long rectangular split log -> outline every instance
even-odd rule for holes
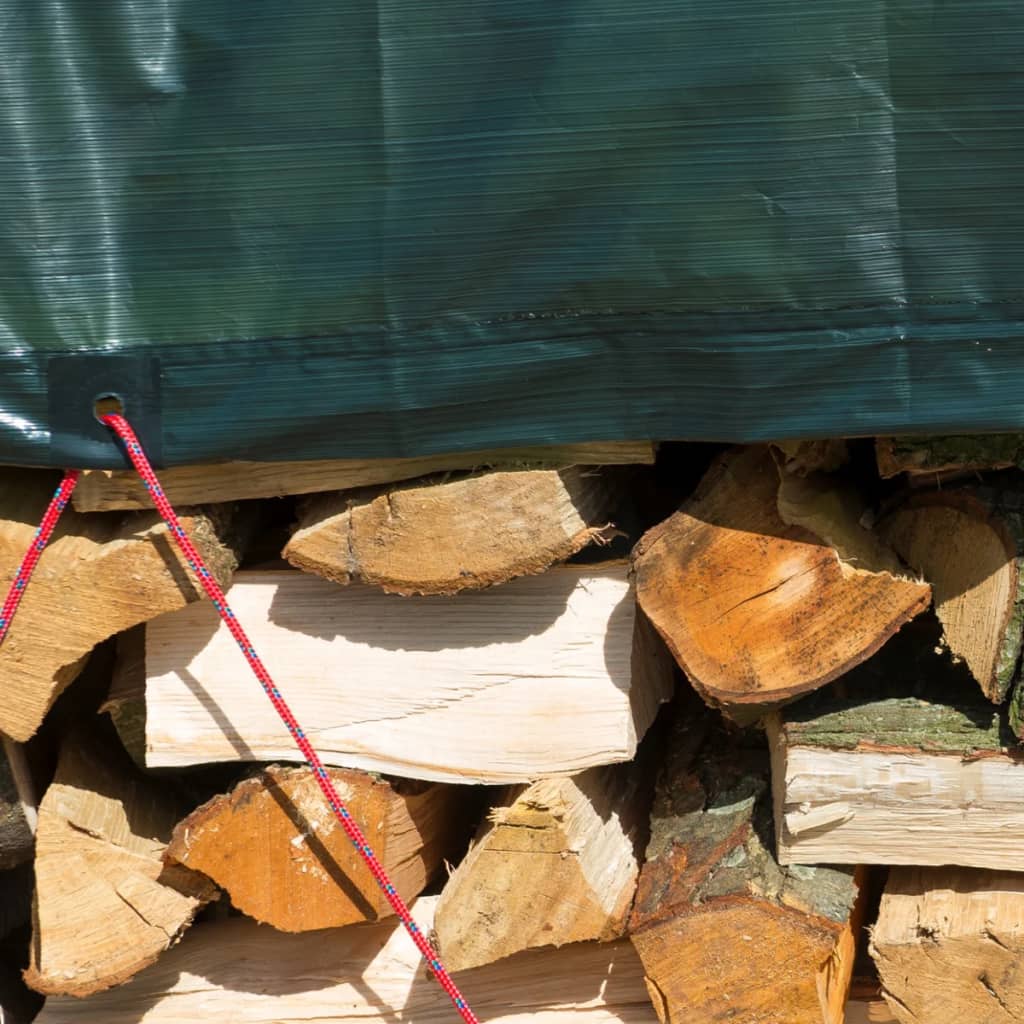
[[[674,684],[670,662],[644,634],[623,563],[559,568],[496,588],[453,598],[398,598],[364,586],[342,587],[300,572],[242,571],[228,595],[232,606],[325,763],[435,781],[519,782],[545,775],[574,773],[595,765],[628,760]],[[146,629],[146,756],[149,767],[221,761],[295,759],[292,741],[268,702],[253,698],[254,683],[232,637],[209,606],[198,606],[151,622]]]
[[[449,1024],[454,1012],[448,998],[429,976],[405,930],[393,922],[293,935],[278,932],[242,918],[198,925],[160,961],[123,988],[82,1001],[50,998],[36,1024],[191,1024],[203,1020],[222,1020],[237,1024],[313,1024],[363,1024],[401,1020],[422,1024]],[[628,941],[607,944],[581,943],[555,951],[529,952],[462,974],[456,979],[481,1020],[494,1024],[650,1024],[654,1018],[643,984],[641,967]],[[418,900],[413,915],[422,930],[430,931],[436,898]]]
[[[217,795],[177,824],[164,858],[202,873],[227,892],[233,905],[256,920],[290,933],[336,927],[387,916],[392,912],[377,883],[332,814],[310,769],[270,766],[238,784],[229,794]],[[460,787],[426,783],[384,781],[362,772],[333,768],[328,775],[366,836],[402,898],[409,902],[421,892],[447,857],[454,857],[467,832],[468,813],[476,801]]]
[[[962,868],[904,868],[892,870],[882,901],[878,921],[872,931],[871,952],[882,980],[884,996],[899,1024],[1013,1024],[1024,1018],[1024,875]]]
[[[852,971],[859,918],[858,885],[854,871],[822,867],[780,868],[772,851],[767,750],[686,714],[678,719],[652,812],[651,837],[630,924],[631,938],[643,962],[651,997],[662,1024],[710,1024],[726,1020],[790,1024],[841,1024]]]
[[[450,452],[411,458],[356,460],[326,460],[287,462],[234,462],[221,464],[172,467],[159,473],[166,494],[174,505],[201,504],[360,488],[408,480],[435,473],[497,467],[531,466],[541,468],[557,468],[574,465],[652,464],[656,448],[650,441],[638,441],[519,447],[469,452]],[[72,500],[79,511],[135,510],[151,508],[152,501],[135,472],[95,470],[84,473]]]
[[[784,864],[861,863],[917,865],[955,864],[1024,871],[1024,760],[1014,744],[1004,715],[970,692],[956,706],[912,697],[880,699],[815,699],[787,709],[769,719],[779,861]]]
[[[122,516],[79,515],[69,510],[64,514],[53,541],[43,555],[12,628],[0,650],[0,684],[5,698],[0,704],[0,731],[20,742],[33,736],[56,697],[77,676],[93,647],[110,636],[164,612],[180,608],[203,597],[197,581],[178,554],[167,529],[155,511]],[[55,479],[50,474],[0,468],[0,588],[6,589],[35,537],[38,523],[52,493]],[[238,561],[227,539],[231,516],[226,509],[183,513],[182,522],[219,582],[226,585]]]

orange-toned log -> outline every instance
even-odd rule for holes
[[[635,547],[634,558],[639,603],[703,698],[736,718],[748,717],[761,706],[783,703],[830,682],[870,656],[906,622],[929,606],[929,585],[903,574],[895,557],[889,554],[878,567],[864,565],[863,554],[882,552],[879,541],[857,524],[857,510],[816,481],[787,477],[784,516],[780,513],[780,474],[767,446],[729,450],[711,467],[692,498],[674,515],[648,532]]]
[[[283,931],[296,932],[340,926],[383,917],[392,912],[372,875],[333,816],[309,768],[270,767],[238,784],[230,793],[214,797],[177,825],[166,858],[204,873],[226,891],[236,907],[257,920]],[[329,775],[403,898],[409,900],[419,894],[466,833],[462,825],[468,803],[463,789],[441,784],[383,781],[363,772],[331,768]]]

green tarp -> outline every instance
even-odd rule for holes
[[[166,464],[207,460],[393,456],[514,444],[655,437],[729,440],[920,431],[1024,429],[1024,4],[975,0],[0,0],[0,463],[118,465],[122,459],[87,416],[95,393],[118,391]]]

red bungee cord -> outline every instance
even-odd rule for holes
[[[427,938],[412,918],[408,906],[399,894],[336,790],[325,768],[234,615],[223,592],[184,530],[166,496],[132,428],[121,414],[107,414],[99,417],[119,438],[155,505],[190,567],[234,638],[257,678],[308,764],[332,812],[354,845],[439,983],[449,997],[466,1024],[479,1024],[478,1019],[468,1005]],[[0,614],[0,645],[4,640],[32,574],[79,479],[78,470],[69,470],[65,475],[44,516],[35,538],[14,579]]]

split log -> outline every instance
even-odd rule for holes
[[[429,977],[407,933],[393,922],[290,936],[239,918],[197,926],[154,966],[121,989],[80,1001],[50,998],[36,1024],[170,1024],[219,1019],[238,1024],[268,1024],[272,1021],[367,1024],[400,1020],[424,1024],[449,1024],[455,1012],[439,985]],[[610,944],[582,943],[543,953],[528,952],[463,974],[456,980],[481,1020],[497,1024],[649,1024],[654,1018],[644,988],[640,966],[627,941]],[[435,899],[419,899],[412,913],[420,928],[429,932]]]
[[[33,831],[26,817],[24,808],[18,792],[8,760],[0,750],[0,871],[5,871],[31,860],[34,846]]]
[[[364,460],[327,460],[288,462],[234,462],[221,464],[172,467],[160,471],[161,485],[174,505],[202,504],[359,488],[398,482],[440,472],[486,468],[527,466],[553,468],[575,465],[653,464],[656,447],[649,441],[515,447],[483,451],[443,453],[411,458]],[[72,499],[78,511],[99,511],[149,509],[153,503],[133,470],[85,471]]]
[[[841,439],[822,439],[816,440],[778,441],[772,443],[772,447],[780,453],[782,467],[786,473],[802,477],[815,472],[833,473],[849,462],[850,454],[848,442]]]
[[[929,605],[929,587],[900,573],[895,559],[864,562],[879,545],[857,523],[859,509],[849,509],[840,501],[825,501],[817,484],[787,476],[787,487],[805,484],[814,499],[806,509],[799,506],[804,492],[790,494],[784,510],[792,518],[803,514],[807,525],[843,538],[856,562],[845,561],[838,550],[801,525],[789,525],[780,513],[779,475],[768,448],[754,447],[729,451],[714,464],[691,499],[676,514],[644,535],[634,552],[638,603],[670,647],[686,674],[708,702],[741,720],[761,710],[758,706],[780,704],[826,684],[870,656],[904,624]],[[837,519],[827,530],[823,519],[828,514]]]
[[[880,437],[876,439],[876,456],[879,473],[883,478],[890,478],[904,472],[912,476],[973,472],[1024,466],[1024,434],[988,434],[909,437]]]
[[[271,767],[242,782],[230,794],[214,797],[178,824],[164,858],[202,872],[228,893],[234,906],[249,916],[283,931],[295,932],[348,925],[389,915],[392,911],[375,880],[331,812],[309,768]],[[426,886],[447,855],[452,857],[465,833],[465,797],[458,788],[436,784],[389,783],[355,771],[334,768],[328,774],[404,900],[411,901]]]
[[[54,780],[41,802],[35,864],[36,898],[32,961],[25,979],[39,993],[85,996],[122,983],[156,960],[190,923],[199,907],[216,895],[208,880],[181,867],[166,868],[161,859],[179,811],[159,787],[140,775],[113,740],[78,732],[64,743]]]
[[[515,577],[540,573],[593,543],[606,543],[614,533],[612,521],[632,471],[575,466],[560,470],[495,471],[450,481],[424,481],[360,498],[341,493],[320,496],[307,503],[298,526],[283,555],[293,566],[343,584],[359,580],[398,594],[449,594],[501,584]]]
[[[145,767],[145,727],[146,721],[145,698],[145,626],[136,626],[117,636],[115,661],[108,692],[98,711],[109,716],[125,749],[139,767]]]
[[[1024,621],[1024,580],[1020,571],[1024,560],[1024,492],[1004,483],[995,485],[918,494],[884,517],[878,530],[912,568],[921,573],[933,586],[936,611],[949,649],[965,661],[987,697],[997,703],[1004,700],[1012,683],[1021,648],[1022,625]]]
[[[1024,875],[959,868],[901,868],[891,871],[876,926],[872,930],[871,951],[879,971],[886,1000],[899,1024],[1011,1024],[1024,1018]]]
[[[623,563],[598,566],[567,566],[453,600],[434,596],[401,600],[366,586],[341,587],[300,572],[241,571],[229,595],[233,608],[325,763],[435,781],[522,782],[542,775],[575,773],[593,765],[628,760],[673,684],[669,660],[634,650],[635,606]],[[208,604],[165,616],[147,625],[147,764],[151,767],[226,761],[295,759],[294,745],[269,703],[261,698],[230,635]]]
[[[439,948],[450,970],[458,971],[486,964],[526,949],[590,940],[608,941],[623,935],[639,872],[637,841],[646,830],[650,803],[646,757],[630,764],[596,768],[571,778],[542,780],[506,791],[481,828],[473,846],[447,882],[437,910],[435,928]]]
[[[643,962],[651,997],[662,1024],[706,1024],[725,1020],[770,1021],[775,1024],[840,1024],[852,972],[860,913],[857,882],[852,871],[828,868],[781,868],[770,847],[771,808],[767,780],[767,751],[696,717],[681,716],[677,721],[666,764],[657,788],[651,822],[651,837],[630,924],[632,940]]]
[[[0,704],[0,731],[20,742],[32,737],[56,697],[76,677],[93,647],[114,634],[153,617],[200,599],[203,594],[171,541],[166,527],[155,512],[123,516],[85,516],[69,511],[64,513],[57,535],[43,555],[10,633],[0,650],[0,682],[5,698]],[[0,469],[0,587],[6,588],[31,543],[54,486],[51,474]],[[181,520],[220,583],[227,583],[237,559],[225,540],[230,517],[224,510],[190,513]]]
[[[782,864],[861,863],[920,865],[954,864],[1024,871],[1024,808],[1019,797],[1024,784],[1024,759],[1014,746],[1005,718],[980,697],[952,706],[914,698],[823,700],[806,701],[770,718],[778,857]]]

